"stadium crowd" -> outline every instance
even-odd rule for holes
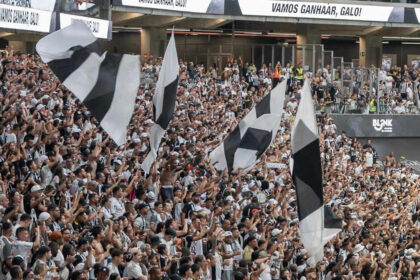
[[[359,67],[355,68],[337,66],[332,70],[329,64],[324,67],[319,64],[312,80],[312,86],[315,107],[318,112],[335,113],[366,113],[395,114],[411,114],[419,112],[420,72],[416,66],[409,67],[405,65],[401,67],[393,66],[387,72],[383,66],[379,69],[372,65],[369,69]],[[289,89],[298,96],[305,74],[304,66],[300,63],[294,66],[290,62],[282,66],[279,61],[274,67],[271,63],[262,65],[258,70],[254,64],[244,63],[240,58],[227,66],[223,69],[223,75],[219,77],[224,85],[230,87],[233,82],[240,82],[241,76],[248,85],[245,91],[249,91],[253,86],[257,89],[276,85],[280,78],[288,79]],[[217,78],[216,72],[212,72],[212,78]]]
[[[325,246],[325,259],[313,268],[307,265],[308,252],[303,248],[299,238],[296,197],[288,166],[291,151],[290,132],[300,96],[300,80],[282,71],[290,81],[290,88],[278,137],[257,165],[248,174],[236,169],[231,174],[217,172],[209,162],[208,153],[217,146],[240,120],[282,77],[267,67],[257,73],[254,66],[240,63],[229,66],[220,75],[215,69],[180,61],[180,77],[175,114],[150,175],[142,173],[140,165],[148,151],[149,130],[152,124],[152,98],[161,64],[161,59],[144,63],[142,84],[139,90],[133,117],[127,133],[128,143],[117,147],[78,100],[61,85],[49,69],[37,56],[3,51],[0,55],[1,64],[0,75],[0,214],[3,229],[0,239],[0,279],[132,279],[211,280],[350,279],[420,279],[419,176],[399,162],[391,153],[381,161],[370,143],[364,145],[338,131],[330,115],[325,113],[319,114],[318,121],[323,169],[325,202],[345,221],[342,232]],[[325,85],[321,78],[324,74],[314,74],[314,103],[322,101],[316,87]],[[335,88],[334,99],[338,98],[341,89],[328,82],[323,95]]]

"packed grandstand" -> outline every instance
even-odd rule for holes
[[[313,103],[318,113],[317,118],[323,176],[324,200],[344,222],[342,231],[325,246],[323,260],[314,267],[307,265],[308,253],[300,241],[296,194],[289,168],[291,152],[291,130],[301,96],[304,71],[297,65],[264,65],[259,68],[238,58],[223,69],[179,60],[180,69],[175,114],[149,175],[144,174],[140,166],[148,152],[153,110],[152,99],[162,64],[162,59],[151,59],[142,65],[142,78],[133,116],[128,128],[126,145],[116,146],[81,102],[59,82],[57,78],[38,56],[5,50],[0,52],[1,119],[0,134],[0,169],[2,233],[0,240],[1,279],[180,279],[207,280],[354,279],[419,279],[420,263],[419,176],[391,154],[380,159],[371,143],[362,144],[337,130],[330,112],[350,112],[357,109],[369,113],[416,113],[419,107],[420,69],[393,66],[390,71],[379,70],[379,89],[372,91],[363,89],[356,79],[352,87],[335,81],[330,68],[320,69],[313,75],[312,84]],[[283,79],[287,79],[288,87],[282,123],[273,144],[249,173],[234,169],[231,173],[215,171],[208,156],[261,98]]]

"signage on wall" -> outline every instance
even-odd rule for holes
[[[236,15],[247,15],[296,18],[327,19],[347,20],[356,21],[365,21],[388,22],[403,23],[420,24],[420,8],[383,6],[377,5],[363,5],[336,3],[326,3],[291,1],[267,0],[261,0],[257,1],[253,0],[114,0],[114,5],[120,5],[156,9],[179,11],[183,12],[215,14]]]
[[[362,21],[394,22],[419,24],[420,18],[416,14],[416,9],[411,8],[371,5],[362,5],[335,3],[298,2],[294,1],[278,1],[272,0],[258,1],[258,5],[252,0],[238,0],[243,14],[245,15],[289,17],[300,18],[331,19],[343,20]]]
[[[178,11],[190,12],[197,13],[206,13],[208,7],[213,0],[198,0],[200,1],[194,0],[114,0],[113,4],[116,5],[130,6],[146,8],[159,9]]]
[[[372,125],[375,130],[380,132],[387,133],[392,133],[392,127],[393,129],[392,123],[392,119],[388,118],[385,119],[383,118],[372,119]]]
[[[53,13],[49,11],[39,10],[34,9],[30,8],[26,8],[15,6],[0,4],[0,27],[9,29],[24,30],[36,32],[48,32],[52,31],[52,25]]]
[[[360,137],[364,138],[369,137],[380,137],[378,138],[387,137],[420,137],[420,115],[373,115],[338,114],[332,116],[339,131],[345,131],[349,137]]]
[[[79,16],[68,14],[61,13],[60,16],[60,28],[63,28],[68,26],[75,21],[79,20],[82,21],[88,25],[92,32],[97,38],[106,39],[110,40],[111,39],[112,31],[112,23],[113,22],[96,18],[95,18]]]
[[[24,0],[26,1],[18,0],[0,0],[0,4],[13,6],[25,8],[29,8],[48,11],[53,11],[55,6],[56,0]]]

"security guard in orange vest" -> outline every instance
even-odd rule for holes
[[[279,82],[280,77],[282,70],[282,68],[280,62],[278,62],[275,68],[273,78],[273,88],[276,87],[276,86]]]

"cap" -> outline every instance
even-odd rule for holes
[[[19,264],[24,263],[25,260],[24,259],[21,255],[16,255],[18,256],[13,257],[12,261],[12,265],[21,265]]]
[[[230,195],[226,197],[226,200],[229,201],[234,201],[234,198]]]
[[[197,192],[195,192],[191,195],[194,196],[199,196],[201,195]]]
[[[140,134],[140,138],[141,137],[147,138],[148,136],[148,134],[144,132]]]
[[[81,131],[79,128],[75,127],[73,127],[71,132],[74,133],[80,133]]]
[[[56,155],[55,151],[51,151],[47,152],[47,154],[48,157],[52,156],[56,156]]]
[[[179,153],[175,151],[172,151],[170,154],[170,155],[178,157],[179,155]]]
[[[174,237],[176,236],[176,232],[172,229],[168,228],[170,229],[168,229],[165,231],[165,235],[172,235],[170,236]]]
[[[283,231],[281,230],[276,228],[272,230],[271,235],[272,237],[276,237],[278,235]]]
[[[46,221],[51,217],[49,213],[47,212],[42,212],[39,216],[38,220],[42,222],[45,221]]]
[[[101,266],[98,270],[98,273],[102,273],[100,272],[107,274],[108,276],[109,272],[109,268],[105,266]]]
[[[161,243],[160,238],[159,236],[153,236],[151,239],[151,245],[159,245]]]
[[[259,258],[263,258],[267,257],[267,251],[263,250],[259,252],[258,256]]]
[[[229,237],[233,236],[232,235],[232,232],[228,231],[226,231],[223,235],[224,238]]]
[[[38,104],[36,107],[36,111],[38,111],[44,108],[45,108],[45,106],[41,104]]]
[[[360,244],[357,244],[354,249],[353,253],[357,253],[363,250],[364,248],[364,246]]]
[[[252,209],[251,214],[252,212],[252,214],[261,212],[261,210],[257,209]]]
[[[0,194],[0,201],[6,200],[7,198],[8,197],[4,194]]]
[[[115,161],[114,159],[114,164],[117,164],[122,165],[122,164],[121,160],[117,159]]]
[[[33,187],[32,185],[31,192],[34,192],[39,191],[44,189],[44,188],[38,185],[34,185]]]
[[[138,210],[140,210],[146,207],[147,207],[149,206],[145,203],[140,203],[137,207]]]
[[[150,191],[149,191],[146,196],[147,198],[151,199],[156,200],[156,196],[154,192]]]

